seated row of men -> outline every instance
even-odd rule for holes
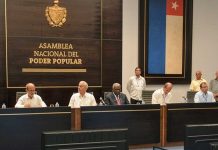
[[[145,79],[141,75],[141,70],[139,67],[135,67],[135,76],[131,76],[127,84],[127,89],[130,95],[130,102],[133,104],[139,103],[143,103],[142,98],[142,90],[144,90],[146,85]],[[194,102],[198,103],[207,102],[215,102],[214,97],[218,96],[207,90],[209,89],[206,81],[200,76],[202,75],[200,71],[196,71],[196,79],[191,82],[190,89],[193,91],[199,91],[195,95]],[[88,88],[88,84],[84,81],[80,81],[78,87],[78,93],[72,95],[70,99],[69,106],[73,108],[77,108],[81,106],[96,106],[97,104],[95,98],[92,94],[86,92]],[[43,101],[39,95],[35,94],[35,85],[32,83],[28,83],[26,86],[26,90],[27,94],[24,95],[19,98],[15,106],[17,108],[40,107],[46,107],[46,105]],[[107,105],[116,105],[129,104],[129,100],[125,94],[121,93],[121,85],[118,83],[114,83],[112,87],[112,92],[109,92],[102,101],[104,103]],[[169,82],[166,82],[163,87],[155,91],[152,95],[152,104],[157,104],[164,105],[170,102],[172,98],[171,89],[173,88],[173,84]],[[214,87],[218,85],[217,83],[218,77],[218,70],[216,73],[216,79],[211,81],[210,84]]]
[[[218,71],[216,71],[215,76],[216,76],[215,79],[211,80],[210,83],[209,88],[206,80],[202,78],[202,74],[201,71],[196,71],[196,75],[195,73],[196,78],[193,80],[192,81],[190,85],[190,91],[196,92],[195,96],[194,97],[194,102],[197,103],[205,103],[214,102],[218,101]],[[171,92],[170,92],[173,86],[172,83],[171,83],[167,82],[169,83],[165,83],[164,87],[161,89],[155,91],[152,96],[152,104],[157,104],[164,105],[171,102],[172,95]],[[162,95],[162,99],[161,97]]]
[[[94,96],[91,94],[87,92],[88,86],[87,82],[83,81],[80,81],[78,87],[78,93],[73,94],[70,99],[68,107],[69,106],[73,108],[78,108],[81,106],[96,106],[97,104]],[[36,88],[34,84],[33,83],[30,83],[26,84],[26,94],[21,96],[18,100],[15,106],[15,108],[21,108],[40,107],[47,107],[47,106],[40,96],[36,94]],[[118,105],[129,104],[129,102],[125,94],[121,93],[121,85],[118,83],[114,83],[112,87],[112,92],[109,92],[105,97],[104,103],[107,105]]]
[[[97,104],[93,95],[89,93],[86,92],[88,88],[88,86],[87,82],[83,81],[81,81],[78,86],[78,93],[72,95],[70,99],[69,106],[73,108],[77,108],[81,106],[96,106]],[[137,102],[142,100],[141,91],[145,88],[146,84],[145,80],[141,75],[141,70],[139,67],[135,67],[135,76],[131,77],[129,81],[127,86],[127,90],[129,91],[131,98],[131,100],[130,98],[132,104],[137,103]],[[26,90],[27,94],[24,95],[19,98],[15,106],[17,108],[39,107],[46,107],[46,105],[39,96],[35,94],[35,85],[32,83],[28,83],[26,86]],[[112,92],[107,94],[103,102],[108,105],[114,105],[129,104],[129,102],[125,94],[121,93],[121,85],[118,83],[114,83],[112,87]]]
[[[84,81],[80,81],[79,85],[78,86],[78,93],[73,94],[70,99],[69,106],[73,108],[78,108],[81,106],[96,106],[97,104],[94,96],[90,93],[86,92],[88,88],[88,84]],[[17,108],[21,108],[40,107],[46,107],[45,103],[39,95],[35,94],[35,85],[32,83],[28,83],[26,86],[26,90],[27,94],[24,95],[19,98],[15,106]],[[121,93],[121,85],[118,83],[114,83],[112,87],[112,92],[110,92],[106,95],[104,100],[102,102],[106,105],[118,105],[129,104],[129,100],[125,94]],[[163,88],[156,90],[152,95],[152,104],[156,104],[165,105],[170,102],[170,101],[172,97],[171,90],[173,86],[172,83],[167,82],[163,87]],[[208,91],[208,86],[206,82],[202,82],[200,85],[200,91],[195,94],[194,102],[198,103],[211,102],[216,102],[215,100],[212,92]]]

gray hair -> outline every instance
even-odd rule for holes
[[[81,84],[84,85],[88,90],[88,83],[85,81],[81,81],[80,80],[79,85]]]
[[[112,88],[113,90],[116,86],[120,86],[120,87],[122,86],[118,83],[113,83]]]

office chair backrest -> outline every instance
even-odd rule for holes
[[[195,91],[187,91],[187,102],[190,103],[194,103],[194,97],[197,92]]]
[[[146,104],[151,104],[152,99],[152,95],[154,92],[154,90],[143,90],[142,93],[142,99],[145,103]]]
[[[26,94],[28,92],[16,92],[16,103],[17,101],[21,96]],[[35,91],[35,94],[37,94],[37,91]]]

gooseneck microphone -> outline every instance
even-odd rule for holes
[[[101,96],[99,99],[101,104],[102,103],[103,105],[107,105],[106,104],[102,98]]]

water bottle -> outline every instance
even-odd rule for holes
[[[6,104],[4,102],[2,105],[2,109],[6,109]]]
[[[59,107],[59,103],[57,101],[55,104],[55,107]]]

